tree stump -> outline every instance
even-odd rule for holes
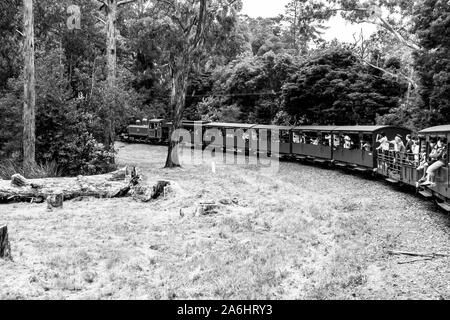
[[[0,258],[6,259],[10,259],[12,258],[11,254],[11,250],[9,241],[8,236],[8,230],[6,225],[4,226],[0,226]]]
[[[205,202],[203,203],[199,203],[199,204],[196,209],[195,216],[210,215],[219,213],[219,212],[222,207],[221,205],[214,202]]]
[[[152,187],[148,186],[137,186],[134,190],[134,198],[135,198],[143,202],[149,202],[149,201],[158,199],[160,196],[164,195],[165,189],[167,192],[167,187],[171,185],[169,181],[157,181],[156,185]]]
[[[58,193],[47,197],[47,206],[49,210],[53,209],[54,208],[61,208],[63,207],[63,203],[64,197],[62,193]]]

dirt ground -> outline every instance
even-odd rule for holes
[[[119,143],[119,163],[137,165],[148,178],[159,178],[174,181],[173,192],[151,203],[142,203],[129,199],[81,199],[65,202],[63,209],[48,212],[45,204],[16,204],[0,205],[0,223],[8,223],[14,261],[0,261],[0,299],[312,299],[450,299],[450,267],[449,258],[415,261],[420,258],[388,255],[389,249],[422,252],[449,252],[450,217],[435,210],[433,204],[384,183],[339,171],[282,161],[278,174],[272,175],[253,165],[217,165],[214,174],[210,163],[187,166],[182,169],[163,169],[167,147]],[[193,216],[197,202],[220,201],[227,203],[215,215]]]

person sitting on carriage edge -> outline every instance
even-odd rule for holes
[[[446,164],[447,153],[446,146],[446,139],[442,138],[441,137],[438,141],[436,146],[437,148],[436,152],[433,155],[434,162],[430,165],[426,171],[426,177],[427,175],[426,181],[421,185],[432,187],[436,186],[435,181],[435,177],[436,173],[440,168],[445,166]]]
[[[433,157],[437,150],[436,142],[434,140],[430,140],[429,142],[430,152],[428,160],[426,157],[426,153],[422,153],[422,157],[421,162],[419,166],[416,170],[419,171],[423,170],[423,174],[421,179],[419,179],[418,184],[426,181],[426,173],[428,168],[432,163],[432,161]]]

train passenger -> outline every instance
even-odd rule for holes
[[[406,137],[406,143],[405,147],[406,149],[406,153],[410,153],[409,154],[413,153],[412,151],[412,147],[414,143],[414,141],[412,139],[410,134],[407,134]]]
[[[387,137],[385,133],[386,132],[381,132],[381,134],[378,134],[376,138],[376,141],[380,144],[378,148],[376,150],[389,151],[389,142]]]
[[[339,147],[340,145],[340,139],[338,135],[334,134],[334,142],[333,142],[335,147]]]
[[[371,142],[366,141],[362,141],[361,146],[362,144],[362,150],[369,152],[373,151],[372,150],[372,147],[370,143]]]
[[[345,135],[344,138],[344,143],[343,147],[346,149],[351,149],[351,148],[353,144],[351,138],[347,135]]]
[[[319,145],[320,141],[320,138],[318,137],[314,138],[316,139],[311,138],[311,144],[315,145]]]
[[[430,140],[429,145],[431,152],[430,150],[429,158],[426,158],[426,153],[422,153],[422,157],[421,162],[418,168],[417,167],[417,171],[419,171],[423,170],[423,174],[421,179],[419,179],[418,183],[422,183],[426,181],[426,174],[428,167],[432,164],[432,160],[434,156],[437,151],[437,146],[435,141],[434,140]]]
[[[426,181],[421,185],[433,187],[436,185],[435,182],[435,177],[436,173],[438,170],[446,165],[447,152],[446,147],[446,141],[444,138],[440,138],[437,143],[436,150],[432,157],[432,162],[434,159],[434,162],[430,165],[426,171],[426,177],[427,175]]]
[[[405,153],[406,148],[403,142],[401,135],[397,134],[394,140],[390,142],[394,144],[394,151],[400,153]]]
[[[331,146],[332,144],[332,136],[331,134],[328,134],[325,136],[324,145],[328,146]]]
[[[413,143],[411,147],[411,151],[413,155],[413,159],[415,164],[418,165],[419,163],[420,158],[419,157],[420,150],[420,146],[418,137],[413,137],[412,139]]]

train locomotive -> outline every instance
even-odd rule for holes
[[[395,152],[392,147],[388,150],[379,150],[379,135],[385,135],[390,142],[397,136],[404,140],[411,130],[396,126],[285,126],[231,123],[222,123],[203,121],[186,121],[181,122],[181,127],[190,133],[193,141],[199,142],[204,149],[209,145],[223,147],[224,152],[229,151],[262,154],[312,162],[320,164],[374,174],[393,184],[411,186],[415,188],[419,194],[426,198],[433,199],[441,209],[450,212],[450,162],[448,152],[445,153],[444,164],[436,173],[435,182],[431,185],[424,186],[418,183],[422,174],[420,170],[420,160],[418,154]],[[154,144],[168,144],[171,123],[161,119],[143,120],[127,127],[127,132],[121,135],[121,140],[131,142],[142,142]],[[426,159],[432,151],[432,142],[438,139],[445,142],[445,149],[450,148],[450,125],[426,128],[418,133],[418,147],[422,156]],[[264,133],[268,134],[268,144],[262,144],[251,140]],[[212,130],[218,132],[220,138],[210,139],[206,135]],[[271,138],[270,133],[275,131],[279,134]]]

